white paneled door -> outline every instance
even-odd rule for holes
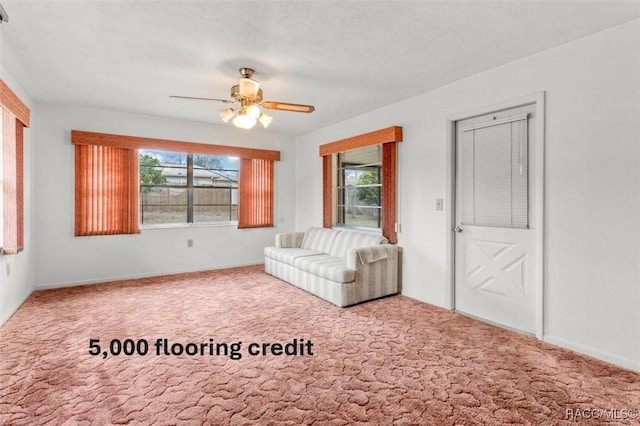
[[[535,140],[535,105],[529,105],[456,122],[456,178],[455,257],[455,309],[463,313],[510,328],[533,334],[536,328],[535,259],[535,234],[531,224],[534,202],[533,156]]]

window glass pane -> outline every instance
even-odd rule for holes
[[[514,121],[467,130],[463,132],[460,150],[462,169],[462,194],[463,223],[478,226],[490,226],[520,228],[528,228],[528,187],[527,122],[525,118]]]
[[[382,187],[381,183],[382,169],[381,145],[376,145],[349,151],[338,154],[338,195],[337,200],[338,224],[348,226],[381,228],[381,199]]]
[[[158,186],[144,186],[141,191],[142,205],[168,206],[173,205],[187,205],[187,188],[177,188]]]
[[[187,199],[187,188],[178,188],[158,186],[145,186],[141,188],[141,223],[146,224],[179,223],[186,223]]]
[[[359,226],[379,228],[381,224],[380,219],[381,207],[350,207],[348,206],[340,210],[343,212],[341,223],[348,226]]]
[[[339,203],[340,206],[356,207],[373,207],[380,208],[381,190],[381,186],[372,186],[368,187],[347,187],[338,189]]]
[[[187,219],[187,205],[183,206],[142,206],[141,211],[141,223],[146,224],[163,224],[186,223]]]
[[[226,169],[233,160],[230,160],[230,157],[222,156],[218,156],[198,154],[193,154],[194,167],[205,169]],[[237,159],[235,162],[237,163]]]
[[[233,157],[180,153],[152,150],[139,150],[140,180],[141,224],[204,222],[228,222],[237,220],[238,180],[238,159]]]
[[[340,223],[347,225],[359,226],[380,227],[380,198],[381,186],[373,186],[369,187],[347,187],[338,189],[339,204],[338,205],[340,213]]]
[[[210,206],[196,205],[194,208],[194,222],[197,223],[210,222],[208,223],[217,222],[228,222],[237,220],[237,206],[232,206],[228,205],[224,206]]]
[[[187,186],[187,154],[161,151],[145,150],[139,150],[140,177],[140,183],[143,185],[176,185]]]
[[[193,192],[194,196],[194,205],[199,205],[203,204],[208,205],[221,205],[219,204],[227,205],[232,204],[232,196],[233,188],[225,188],[211,187],[209,188],[194,188]]]
[[[237,187],[238,176],[237,165],[237,160],[229,159],[229,157],[210,156],[200,155],[194,155],[193,178],[194,179],[193,186],[210,186]]]
[[[474,158],[474,196],[475,224],[491,226],[509,226],[511,221],[511,159],[510,150],[511,146],[510,125],[505,125],[482,128],[475,131]]]
[[[380,184],[380,177],[379,168],[363,168],[359,169],[345,169],[345,172],[352,174],[353,176],[352,178],[355,185],[360,186],[376,184]]]

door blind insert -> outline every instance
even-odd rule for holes
[[[529,228],[528,165],[528,114],[519,115],[477,124],[461,129],[462,137],[460,147],[462,196],[462,224],[480,226],[490,226],[512,228]]]

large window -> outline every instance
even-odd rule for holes
[[[140,182],[140,219],[142,224],[209,223],[228,223],[237,221],[238,203],[238,158],[232,157],[181,153],[163,151],[139,150]]]
[[[374,145],[337,154],[337,209],[338,215],[336,225],[341,226],[364,227],[381,229],[381,216],[382,164],[381,145]]]
[[[75,236],[135,234],[140,232],[140,224],[221,223],[237,222],[237,228],[272,227],[274,214],[274,163],[280,160],[280,151],[119,135],[71,130],[71,140],[75,147]]]

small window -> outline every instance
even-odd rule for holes
[[[382,166],[381,144],[348,151],[337,153],[337,209],[338,213],[337,226],[343,226],[374,228],[381,229]]]
[[[140,180],[140,224],[216,223],[229,223],[237,221],[238,201],[238,158],[231,157],[148,150],[139,150]]]
[[[397,179],[397,144],[402,141],[402,128],[397,125],[386,128],[320,145],[319,154],[322,158],[322,194],[323,198],[322,225],[326,228],[337,226],[357,227],[382,234],[392,244],[397,243],[396,201]]]
[[[526,114],[478,124],[462,129],[460,152],[461,182],[463,186],[462,198],[463,224],[478,226],[489,226],[513,228],[528,228],[528,124]]]

